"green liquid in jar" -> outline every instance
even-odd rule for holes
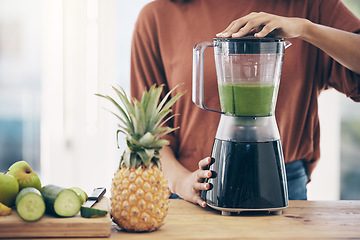
[[[222,84],[218,85],[219,90],[219,94],[221,107],[222,111],[228,114],[240,116],[267,116],[272,114],[274,110],[276,98],[272,96],[277,96],[277,93],[274,94],[275,89],[274,85],[242,85]]]

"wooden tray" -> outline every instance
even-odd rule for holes
[[[13,209],[10,215],[0,217],[0,238],[8,238],[53,237],[109,237],[111,232],[111,224],[110,213],[103,217],[93,218],[82,218],[79,213],[75,217],[65,218],[57,218],[46,214],[39,220],[35,222],[27,222],[23,220],[18,216],[17,212]],[[107,198],[103,197],[100,202],[96,203],[93,207],[109,211],[109,201]]]

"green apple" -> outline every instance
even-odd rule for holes
[[[26,161],[19,161],[12,164],[6,173],[4,174],[9,175],[10,175],[16,178],[18,182],[19,186],[19,191],[27,187],[33,187],[39,190],[41,189],[41,182],[37,174],[34,172]]]
[[[77,187],[71,187],[70,189],[74,191],[78,196],[82,203],[82,204],[85,203],[88,197],[88,196],[85,191],[84,192],[81,188]]]
[[[14,203],[16,197],[19,191],[19,185],[17,180],[13,176],[4,174],[5,173],[0,173],[0,202],[5,205],[9,207],[11,207]]]

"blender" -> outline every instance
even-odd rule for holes
[[[201,195],[210,207],[221,211],[223,215],[230,215],[234,212],[239,213],[245,211],[265,211],[276,214],[281,214],[283,209],[288,206],[288,194],[284,160],[279,133],[275,117],[275,108],[279,86],[283,59],[285,49],[292,44],[281,38],[266,38],[245,37],[241,38],[215,38],[211,41],[197,43],[193,50],[193,79],[192,100],[199,107],[206,110],[221,113],[220,119],[212,149],[211,156],[215,161],[210,167],[211,171],[215,172],[216,177],[204,180],[212,185],[211,190],[202,191]],[[204,51],[209,47],[214,47],[214,54],[221,111],[210,109],[205,106],[204,99]]]

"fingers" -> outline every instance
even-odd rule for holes
[[[203,179],[210,178],[212,176],[212,172],[209,170],[200,170],[196,172],[196,179],[198,182],[202,182],[205,180]]]
[[[270,23],[266,25],[261,29],[262,30],[254,34],[254,36],[260,38],[264,37],[268,35],[272,32],[278,28],[272,23]]]
[[[193,201],[202,207],[204,208],[208,205],[206,203],[202,198],[198,197]]]
[[[199,169],[203,169],[203,170],[210,165],[211,161],[211,158],[209,157],[207,157],[199,161],[198,165],[199,167]]]
[[[206,207],[207,205],[205,201],[200,197],[200,192],[202,191],[211,190],[213,186],[209,183],[204,183],[204,179],[212,177],[212,171],[208,170],[202,170],[209,167],[209,165],[213,163],[213,160],[208,157],[198,162],[200,163],[199,164],[199,168],[200,169],[195,172],[196,176],[196,180],[193,184],[192,188],[195,193],[193,201],[202,207]]]
[[[247,15],[232,22],[223,32],[216,34],[217,37],[236,37],[236,38],[244,36],[251,33],[255,33],[254,36],[257,37],[264,37],[273,31],[278,28],[276,18],[277,20],[277,16],[261,12],[259,13],[251,13]]]
[[[196,171],[196,181],[198,182],[202,182],[207,178],[211,178],[213,174],[212,171],[209,170],[209,166],[214,163],[214,159],[208,157],[199,161],[199,170]]]
[[[179,188],[178,186],[178,192],[176,193],[184,199],[197,204],[203,207],[207,206],[206,202],[201,198],[201,191],[211,190],[214,186],[210,183],[204,182],[204,179],[211,178],[217,174],[209,170],[209,166],[215,162],[210,156],[199,161],[199,169],[191,173],[187,176],[183,182],[182,180]]]
[[[193,187],[195,192],[200,192],[202,190],[210,190],[211,186],[209,183],[195,183]],[[202,207],[206,207],[207,205],[205,201],[201,198],[199,194],[196,194],[194,197],[193,201]]]
[[[268,14],[264,14],[260,13],[258,15],[251,17],[253,18],[248,18],[246,24],[238,31],[232,34],[232,37],[241,37],[253,31],[259,31],[259,30],[264,28],[270,21],[270,17]]]
[[[216,34],[218,36],[219,35],[223,35],[225,38],[225,34],[227,36],[226,34],[230,34],[228,32],[233,28],[236,23],[236,21],[235,21],[231,22],[231,23],[225,30],[220,33]]]
[[[231,37],[232,35],[233,34],[239,31],[243,31],[241,29],[256,13],[251,13],[243,17],[233,21],[225,30],[220,33],[216,34],[217,37],[222,37],[226,38],[227,37]],[[245,32],[244,36],[246,34]]]
[[[209,157],[208,157],[206,158],[205,158],[199,161],[199,169],[206,170],[208,170],[210,165],[214,163],[214,159],[213,159]]]
[[[195,183],[193,186],[194,191],[197,192],[206,190],[210,190],[210,189],[212,185],[209,183]]]

